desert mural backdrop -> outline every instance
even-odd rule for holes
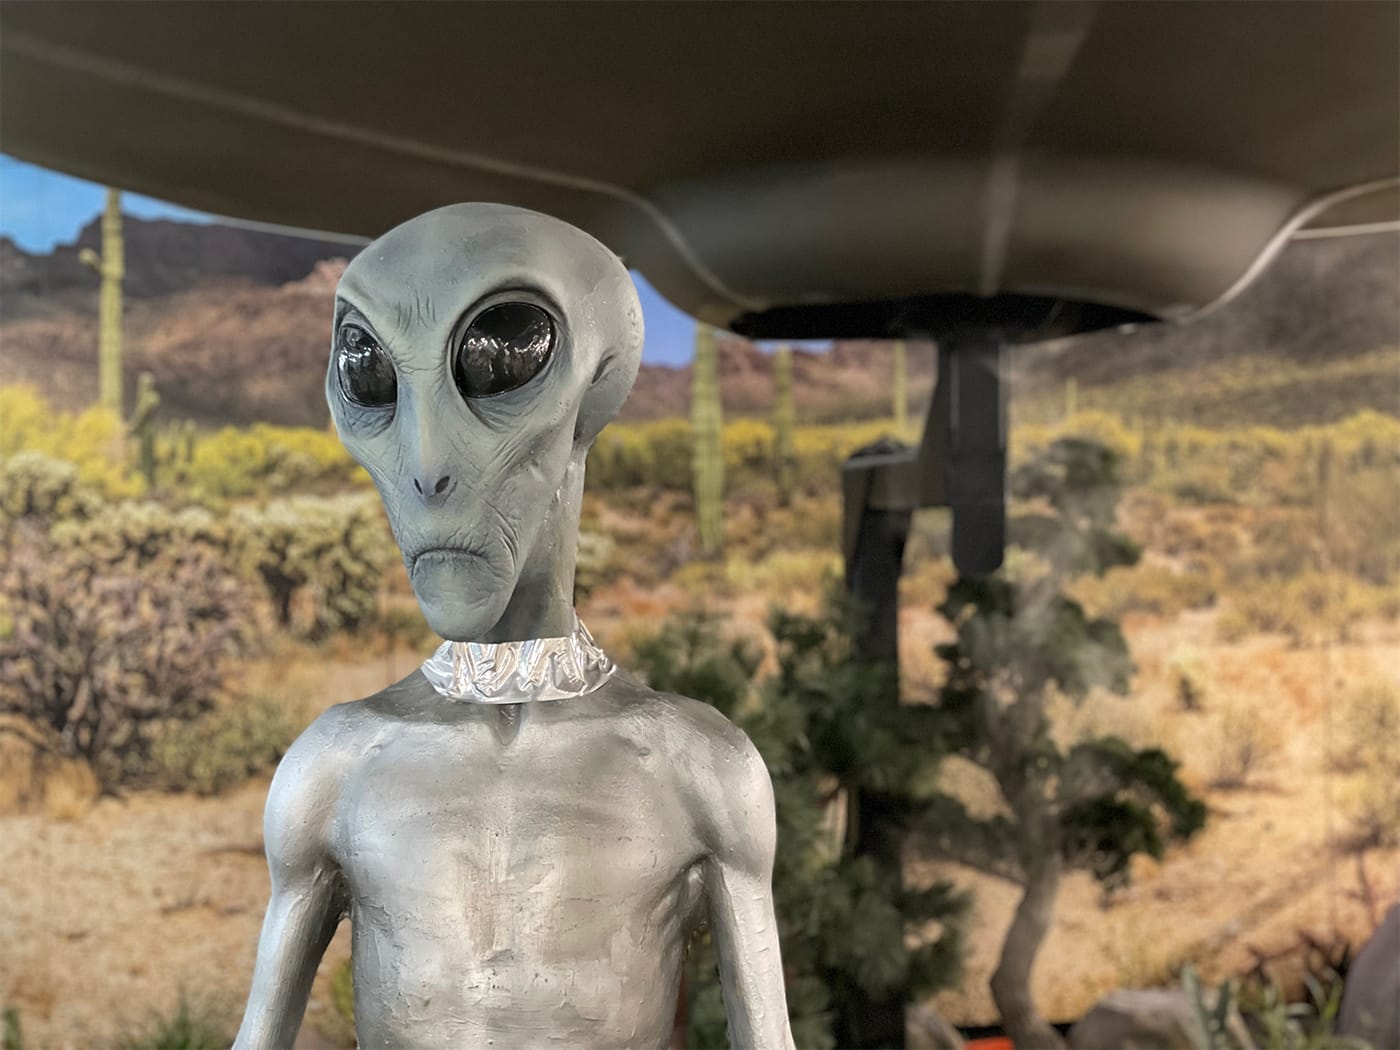
[[[904,981],[903,960],[880,958],[881,930],[906,929],[926,1010],[967,1028],[997,1023],[989,982],[1030,871],[1025,807],[1045,814],[1064,848],[1028,989],[1042,1018],[1072,1022],[1112,989],[1236,979],[1240,1002],[1306,998],[1305,976],[1327,984],[1400,896],[1400,259],[1394,235],[1295,242],[1244,295],[1196,322],[1017,348],[1012,362],[1013,544],[1003,571],[1007,609],[955,579],[944,513],[917,515],[901,587],[900,717],[876,724],[859,704],[883,683],[851,671],[847,610],[840,606],[840,464],[879,438],[915,442],[935,377],[932,345],[846,342],[787,350],[699,332],[700,357],[689,367],[644,366],[619,422],[603,433],[590,457],[577,590],[581,618],[624,666],[720,705],[758,741],[777,782],[781,835],[777,887],[798,1045],[825,1046],[852,982],[877,988]],[[226,1045],[242,1008],[267,891],[260,816],[272,769],[289,742],[320,711],[406,676],[435,645],[415,606],[374,491],[329,430],[323,387],[334,285],[353,246],[225,226],[124,220],[123,412],[99,407],[99,275],[80,255],[104,249],[97,220],[48,254],[0,240],[0,983],[7,1047]],[[896,894],[848,852],[852,792],[879,790],[904,800],[913,816],[903,851],[907,891]],[[321,967],[300,1046],[353,1046],[348,930],[342,929]],[[724,1030],[702,943],[687,977],[685,1039],[715,1046]],[[975,668],[1017,672],[1002,718],[980,723],[957,704]],[[1116,772],[1091,815],[1064,788],[1083,755]],[[1011,799],[998,756],[1034,754],[1055,767]],[[1064,633],[1051,638],[1018,610],[1055,610]],[[970,618],[1001,630],[1004,648],[979,649]]]

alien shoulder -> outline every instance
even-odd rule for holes
[[[329,853],[330,828],[347,768],[356,749],[354,744],[364,718],[358,703],[333,706],[315,719],[290,746],[277,767],[269,791],[264,814],[264,848],[275,881],[278,877],[292,879],[324,865]]]
[[[679,724],[674,752],[680,772],[689,782],[682,787],[694,803],[698,827],[708,847],[720,860],[736,862],[749,869],[765,870],[771,867],[776,835],[774,800],[771,777],[762,756],[745,733],[711,705],[684,697],[667,695]]]

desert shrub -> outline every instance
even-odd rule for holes
[[[1391,590],[1367,585],[1344,573],[1311,571],[1286,581],[1264,580],[1243,587],[1233,596],[1230,608],[1217,623],[1217,632],[1224,641],[1237,641],[1251,633],[1283,633],[1295,646],[1349,640],[1358,624],[1372,617],[1392,615],[1397,598]]]
[[[1205,701],[1210,691],[1209,674],[1204,655],[1193,647],[1179,647],[1171,656],[1167,665],[1167,671],[1174,698],[1181,709],[1187,711],[1200,711],[1205,705]]]
[[[1343,793],[1342,800],[1348,815],[1351,833],[1350,846],[1356,849],[1400,847],[1400,779],[1395,775],[1396,762],[1400,757],[1400,749],[1392,744],[1389,765],[1367,765]]]
[[[383,635],[390,647],[401,646],[413,649],[422,649],[431,645],[440,644],[441,640],[430,628],[418,606],[414,602],[388,601],[378,617],[375,624],[377,631]]]
[[[268,599],[280,625],[303,637],[316,638],[333,631],[358,628],[375,616],[380,575],[396,553],[377,501],[366,493],[328,497],[306,496],[274,500],[260,506],[240,506],[224,516],[196,506],[173,510],[159,503],[134,501],[115,505],[91,520],[64,522],[52,529],[53,543],[97,565],[153,564],[175,552],[200,550],[250,582]],[[250,633],[261,627],[250,613],[246,627]]]
[[[32,388],[25,386],[0,386],[0,462],[23,452],[35,452],[74,464],[79,481],[110,499],[124,498],[139,494],[144,487],[141,478],[126,467],[124,451],[125,433],[120,417],[106,408],[93,407],[76,414],[57,410]]]
[[[260,423],[245,429],[227,427],[197,441],[192,460],[187,469],[190,491],[202,499],[225,500],[234,498],[337,490],[352,484],[369,485],[368,475],[355,463],[334,433],[303,427],[283,427]]]
[[[587,473],[589,487],[596,492],[642,486],[688,491],[691,483],[691,429],[687,420],[670,419],[643,423],[615,424],[601,433],[589,454]],[[796,427],[792,449],[800,487],[830,489],[839,483],[841,465],[855,450],[892,431],[889,421]],[[727,475],[738,485],[772,484],[774,443],[772,426],[769,422],[741,417],[726,423],[721,440]]]
[[[1233,697],[1221,704],[1215,726],[1210,775],[1211,786],[1220,789],[1237,789],[1249,786],[1259,772],[1266,768],[1282,750],[1285,742],[1286,728],[1264,701],[1253,698]]]
[[[774,551],[756,562],[742,557],[729,558],[725,567],[725,577],[729,584],[737,590],[790,596],[794,593],[823,594],[832,582],[840,578],[841,558],[838,552],[827,549],[792,549]]]
[[[152,740],[148,765],[143,775],[154,786],[169,791],[191,791],[204,795],[216,795],[245,781],[251,776],[274,767],[300,730],[282,700],[258,695],[222,705],[197,718],[168,725]]]
[[[916,436],[909,433],[895,433],[892,424],[886,420],[825,426],[801,426],[794,430],[794,453],[799,484],[804,487],[831,490],[840,484],[842,466],[854,452],[885,437],[908,438]]]
[[[102,505],[100,494],[96,488],[82,481],[76,464],[34,450],[25,450],[0,462],[0,528],[18,519],[32,519],[45,525],[64,520],[86,520],[94,516]]]
[[[244,573],[263,582],[280,624],[303,637],[318,638],[337,630],[353,630],[368,623],[376,613],[380,575],[397,554],[377,500],[366,494],[329,497],[294,497],[272,501],[260,507],[239,506],[229,515],[232,559]]]
[[[586,474],[588,487],[595,490],[608,490],[640,486],[655,486],[688,491],[691,478],[691,439],[689,422],[683,419],[668,419],[640,424],[615,424],[603,430],[589,452]]]
[[[0,580],[0,712],[20,715],[57,734],[65,754],[87,760],[105,785],[145,768],[154,736],[168,722],[192,719],[209,710],[225,684],[228,657],[237,649],[239,627],[249,615],[245,590],[216,557],[200,547],[170,549],[146,563],[130,558],[108,565],[46,542],[28,529],[16,540]]]
[[[5,1050],[22,1050],[23,1046],[22,1026],[18,1009],[12,1006],[8,1006],[3,1011],[3,1035],[0,1039],[0,1046]]]
[[[50,533],[54,544],[96,565],[114,566],[129,562],[145,564],[160,560],[174,552],[197,550],[225,559],[233,535],[227,524],[209,511],[195,507],[173,510],[162,504],[148,501],[130,501],[105,507],[102,513],[85,520],[70,520],[57,524]]]
[[[1400,466],[1392,463],[1386,466],[1367,467],[1333,476],[1320,498],[1326,502],[1320,538],[1328,565],[1377,585],[1400,583]]]
[[[575,601],[582,601],[596,587],[612,577],[617,561],[618,548],[613,538],[601,532],[581,528],[578,537],[575,577]]]
[[[1334,770],[1352,775],[1340,794],[1350,823],[1351,845],[1360,848],[1400,846],[1400,778],[1395,773],[1400,767],[1400,688],[1390,679],[1376,678],[1362,683],[1348,692],[1340,702],[1335,747],[1328,758]]]
[[[766,480],[772,473],[775,442],[773,426],[767,422],[750,418],[741,417],[730,421],[724,426],[722,443],[726,478],[750,481],[760,477]]]
[[[1155,616],[1172,617],[1186,610],[1209,607],[1217,598],[1217,587],[1212,575],[1202,570],[1183,571],[1158,562],[1144,561],[1136,565],[1115,567],[1100,577],[1086,577],[1074,582],[1073,593],[1093,615],[1117,619],[1131,612],[1144,612]]]
[[[335,968],[331,976],[331,985],[332,1003],[337,1014],[350,1025],[354,1025],[354,1006],[353,969],[351,961],[347,959]]]
[[[1358,1037],[1338,1034],[1335,1030],[1344,990],[1343,979],[1331,969],[1320,977],[1309,973],[1303,978],[1308,1000],[1290,1003],[1279,983],[1247,982],[1239,991],[1239,1008],[1260,1050],[1373,1050],[1370,1043]]]
[[[168,1014],[155,1013],[117,1041],[117,1050],[222,1050],[231,1044],[232,1037],[223,1011],[202,1005],[193,1004],[183,993],[174,1011]]]
[[[1348,691],[1338,705],[1338,721],[1335,746],[1328,758],[1333,768],[1343,772],[1355,771],[1384,756],[1385,750],[1400,744],[1400,688],[1392,681],[1378,677],[1364,682]]]

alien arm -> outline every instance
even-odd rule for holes
[[[271,895],[261,932],[250,994],[233,1050],[285,1050],[292,1045],[299,1029],[317,966],[344,912],[344,894],[339,872],[329,854],[326,834],[334,804],[324,766],[328,748],[322,717],[293,744],[279,765],[270,789],[264,817],[264,841],[271,879]]]
[[[761,756],[743,733],[729,725],[719,745],[710,805],[712,845],[704,873],[711,928],[717,951],[731,1045],[737,1049],[789,1050],[793,1048],[771,883],[776,844],[776,826],[772,783]]]

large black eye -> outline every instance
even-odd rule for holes
[[[550,316],[541,308],[525,303],[504,303],[488,308],[475,317],[464,334],[457,352],[454,373],[459,390],[466,398],[480,398],[498,395],[522,386],[537,374],[548,360],[554,348],[554,325]]]
[[[340,328],[337,358],[341,390],[350,401],[365,407],[384,407],[395,403],[397,394],[396,377],[392,363],[387,354],[364,329],[348,323]]]

